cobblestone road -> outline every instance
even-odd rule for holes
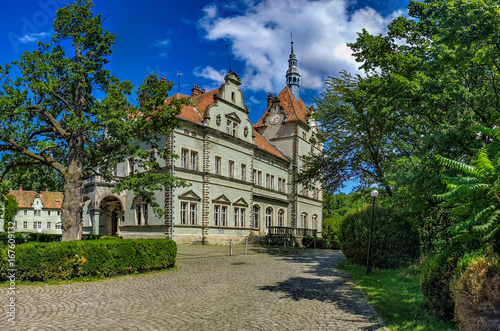
[[[204,247],[180,247],[177,262],[178,270],[130,276],[85,283],[72,283],[53,285],[18,285],[17,303],[18,307],[15,327],[7,321],[6,301],[2,305],[0,320],[0,330],[197,330],[376,330],[381,327],[380,320],[361,292],[353,288],[345,273],[335,268],[344,258],[340,251],[324,250],[303,250],[287,253],[287,255],[260,253],[256,247],[247,255],[239,255],[235,248],[235,256],[213,256],[221,253],[223,248],[202,246]],[[0,289],[3,299],[7,299],[7,288],[3,285]]]

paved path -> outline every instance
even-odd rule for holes
[[[381,326],[372,307],[366,303],[364,295],[354,289],[345,273],[334,268],[345,259],[340,251],[324,250],[303,250],[290,252],[286,255],[261,253],[256,247],[246,255],[236,255],[240,252],[235,248],[235,256],[213,256],[227,253],[225,247],[180,247],[177,264],[179,270],[158,272],[142,275],[136,275],[85,283],[79,282],[54,285],[18,285],[17,303],[18,307],[16,323],[13,328],[6,318],[7,309],[3,303],[0,314],[0,330],[207,330],[378,330]],[[1,286],[0,291],[3,301],[7,297],[7,287]]]

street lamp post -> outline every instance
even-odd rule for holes
[[[371,272],[370,257],[371,241],[373,229],[374,211],[376,197],[377,197],[379,193],[376,189],[371,192],[371,195],[373,198],[370,227],[369,234],[368,242],[367,257],[367,268],[366,273],[368,276]]]

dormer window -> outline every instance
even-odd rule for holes
[[[234,103],[236,101],[235,98],[235,92],[231,92],[231,99]]]
[[[238,123],[234,121],[228,119],[227,121],[226,132],[226,133],[235,137],[237,136],[237,133]]]

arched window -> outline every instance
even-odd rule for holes
[[[307,213],[302,213],[301,216],[301,222],[302,228],[307,229],[308,227]]]
[[[260,213],[260,209],[258,205],[254,205],[253,208],[253,228],[259,228]]]
[[[281,208],[278,212],[278,226],[283,227],[284,225],[284,210],[282,209]]]
[[[297,79],[296,77],[293,77],[293,81],[294,83],[298,80]]]
[[[317,215],[313,215],[312,218],[312,228],[316,230],[318,230],[318,217]]]
[[[266,228],[268,228],[272,226],[273,212],[272,208],[270,207],[269,206],[266,210]]]

